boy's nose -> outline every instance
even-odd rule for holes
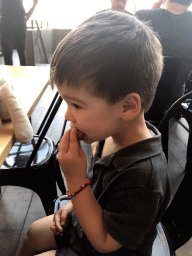
[[[74,122],[75,120],[75,119],[72,113],[69,109],[68,107],[67,110],[65,114],[65,118],[67,121]]]

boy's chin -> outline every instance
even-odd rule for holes
[[[86,136],[85,135],[84,139],[80,140],[87,144],[91,144],[96,141],[89,138]]]
[[[86,135],[86,134],[79,130],[77,132],[77,139],[80,141],[82,141],[87,144],[91,144],[98,141],[96,138],[91,138]]]
[[[84,133],[79,130],[77,130],[77,139],[80,140],[84,140],[85,136],[86,137],[85,133]]]
[[[92,139],[87,136],[86,136],[80,141],[82,141],[87,144],[91,144],[95,142],[97,142],[97,140]]]
[[[79,130],[77,132],[77,139],[86,143],[86,144],[90,144],[96,141],[90,138],[84,133]]]

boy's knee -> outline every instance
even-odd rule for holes
[[[28,230],[25,240],[25,241],[29,246],[37,251],[40,251],[45,249],[43,248],[49,248],[49,247],[54,249],[56,246],[53,232],[50,230],[50,226],[52,222],[53,216],[49,216],[42,219],[36,221],[32,223]]]
[[[38,223],[38,221],[34,221],[36,222],[32,223],[28,230],[26,237],[26,240],[28,244],[32,244],[34,245],[39,243],[40,241],[41,235],[41,231],[40,227]]]

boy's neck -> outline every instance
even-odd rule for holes
[[[121,132],[115,136],[110,137],[105,140],[105,143],[101,155],[102,157],[110,154],[116,152],[121,149],[136,143],[138,142],[152,137],[152,136],[149,130],[146,125],[144,118],[143,119],[141,122],[135,122],[133,126],[133,124],[128,124],[127,126],[123,127]]]

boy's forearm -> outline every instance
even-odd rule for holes
[[[122,246],[112,238],[107,232],[104,227],[103,210],[97,202],[95,198],[89,185],[80,190],[76,195],[71,197],[72,204],[78,220],[85,234],[92,245],[97,251],[102,252],[110,252],[118,249]],[[77,137],[77,128],[72,128],[66,131],[61,140],[59,146],[59,150],[58,159],[62,170],[65,176],[67,183],[69,194],[73,194],[79,190],[83,184],[87,184],[87,160],[86,156],[81,147],[79,141]]]
[[[106,253],[114,251],[120,248],[122,246],[109,235],[104,227],[103,211],[99,204],[97,202],[91,190],[90,186],[88,186],[79,193],[73,197],[71,199],[75,213],[80,224],[88,239],[94,248],[98,251],[104,253]],[[67,182],[68,186],[70,192],[70,188],[73,189],[73,183],[68,183]]]

